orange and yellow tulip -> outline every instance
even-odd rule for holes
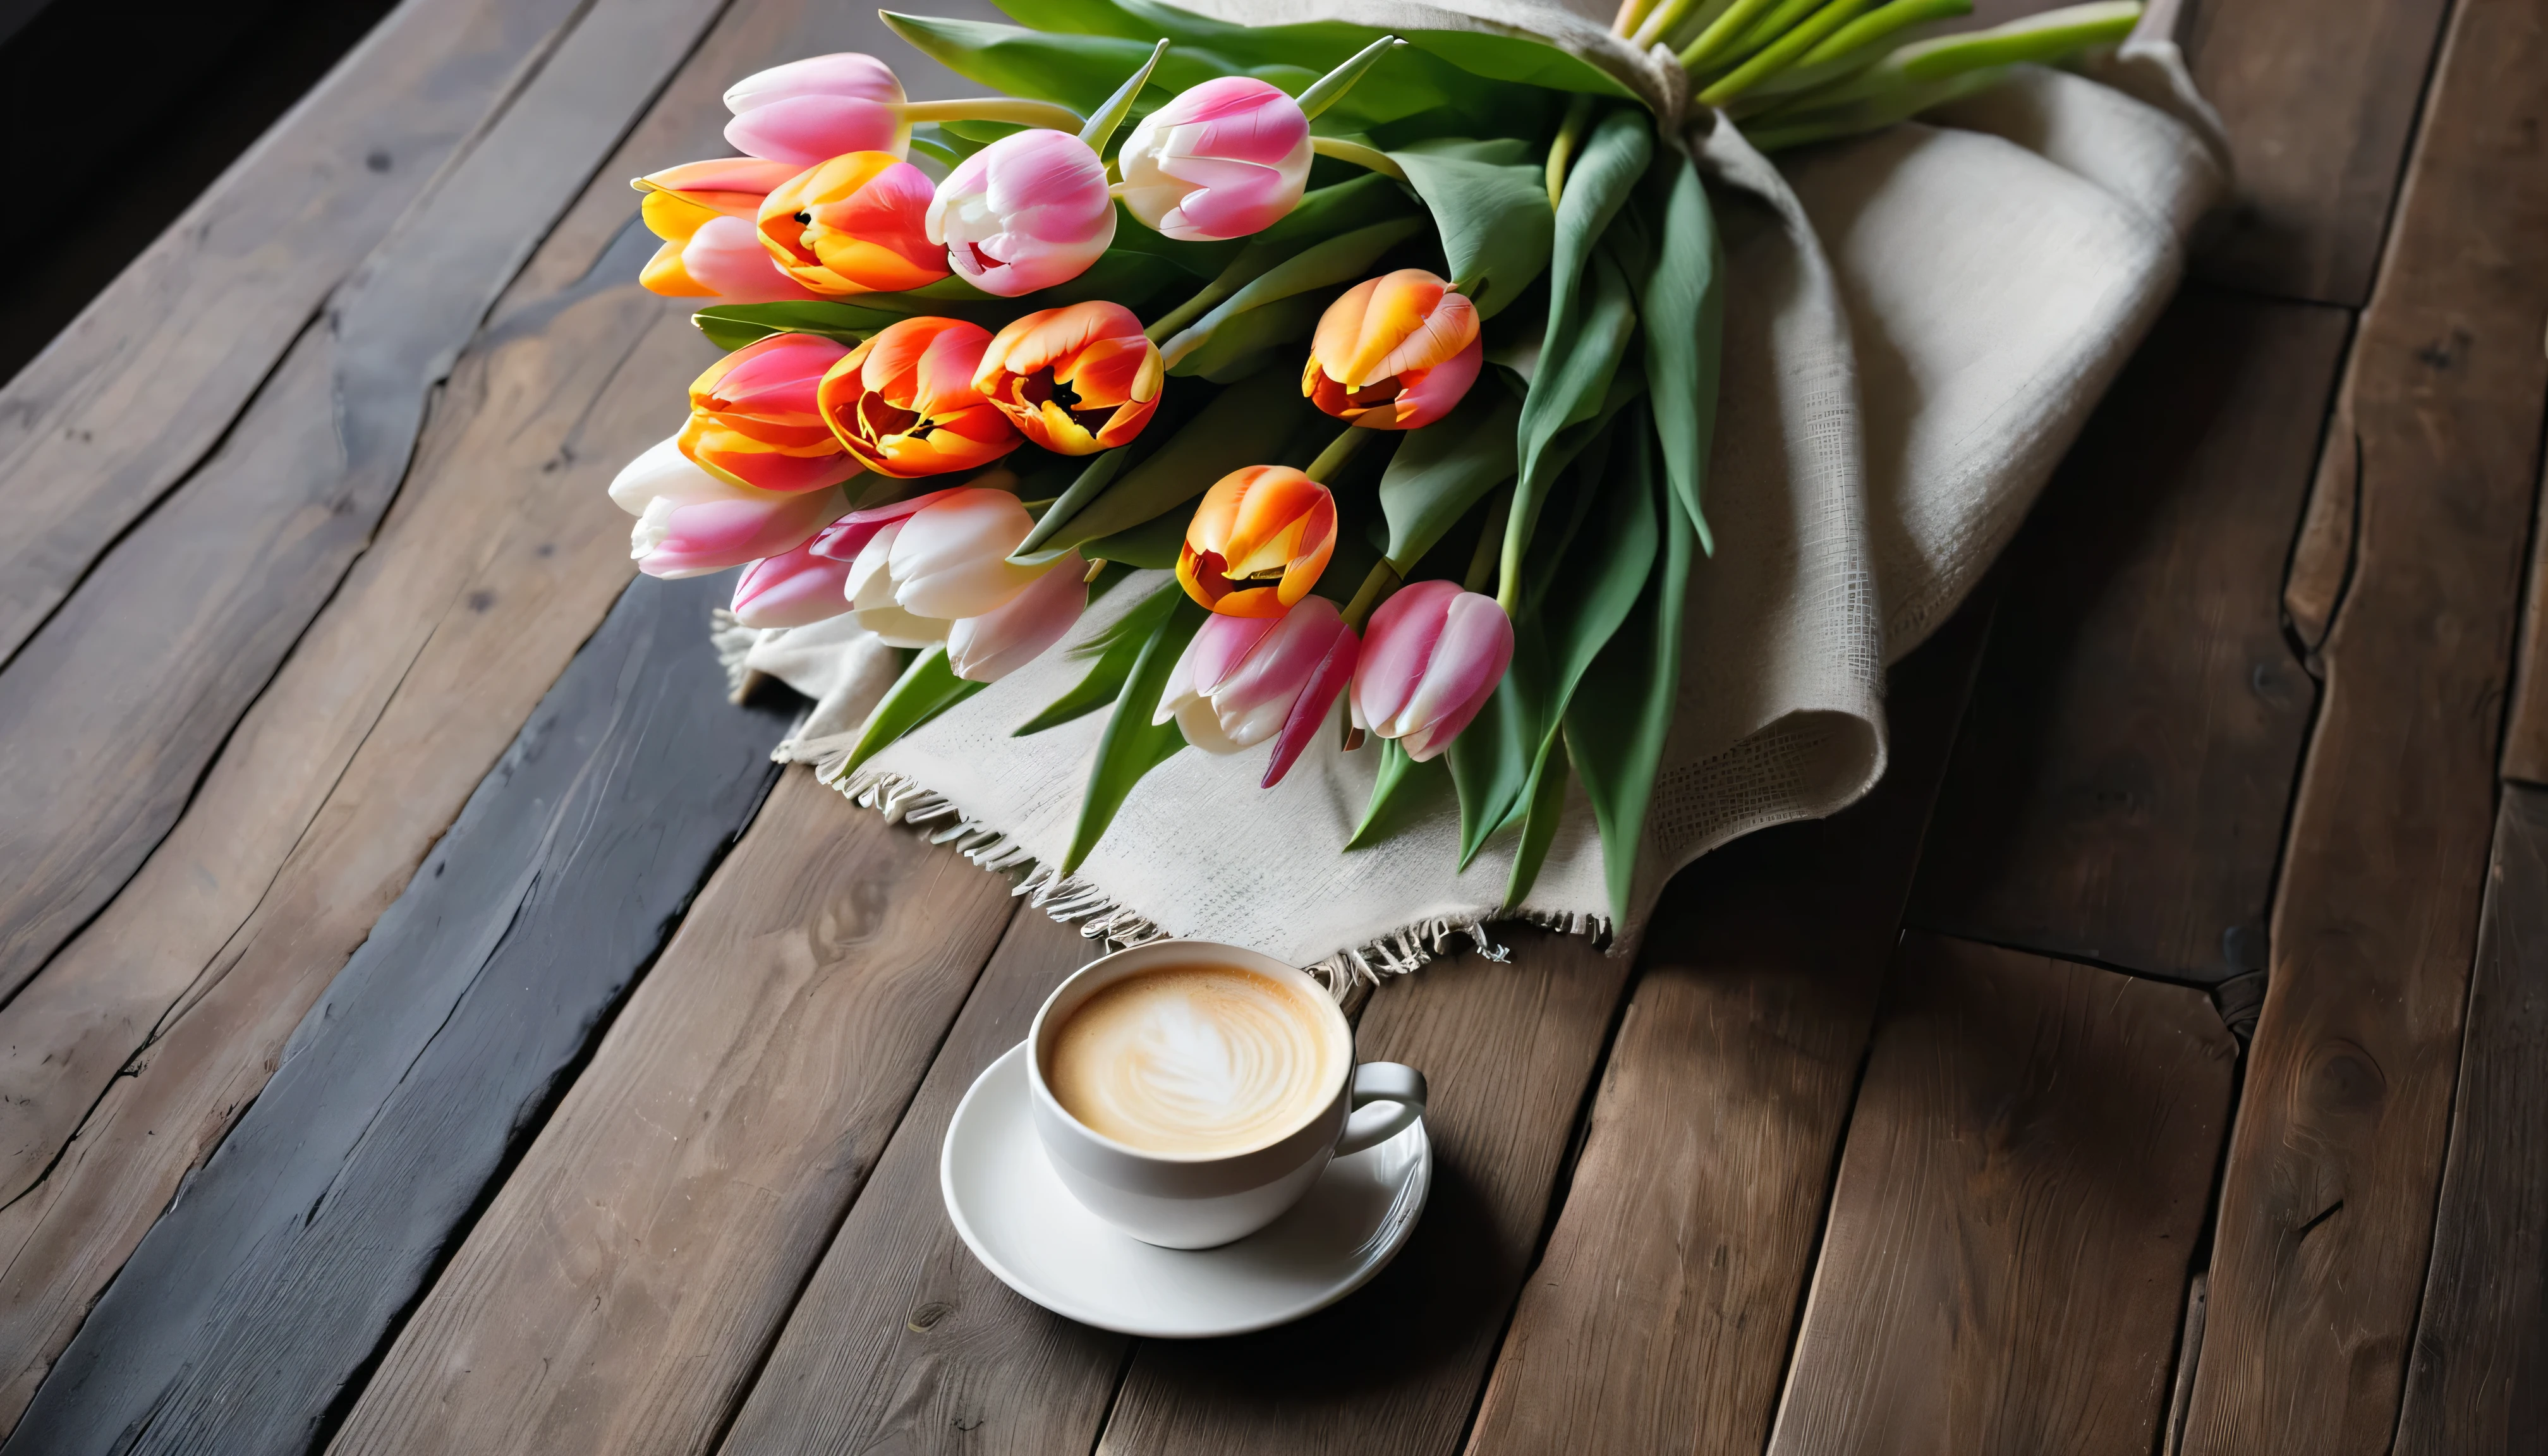
[[[1320,318],[1303,378],[1303,394],[1322,411],[1363,428],[1401,430],[1420,427],[1446,415],[1475,382],[1483,361],[1479,319],[1474,304],[1437,276],[1420,269],[1405,269],[1359,284],[1334,301]]]
[[[1278,617],[1310,592],[1326,566],[1337,539],[1337,514],[1328,489],[1295,468],[1259,465],[1231,472],[1207,492],[1188,527],[1176,570],[1179,582],[1195,600],[1218,614],[1250,617]]]
[[[944,248],[929,242],[924,220],[936,190],[925,172],[885,151],[858,151],[837,156],[797,173],[770,192],[757,209],[757,228],[771,258],[784,274],[813,293],[830,298],[921,288],[950,274]]]
[[[728,483],[782,493],[795,493],[840,484],[859,472],[860,464],[831,432],[818,406],[818,387],[827,370],[851,351],[845,345],[826,337],[781,332],[760,339],[730,354],[699,376],[688,389],[691,416],[678,438],[680,451],[700,467]]]
[[[642,221],[664,243],[641,271],[640,284],[658,294],[677,297],[724,297],[741,303],[804,300],[817,297],[778,269],[766,252],[752,224],[769,193],[797,174],[788,164],[743,157],[686,163],[637,179],[633,184],[643,194]]]
[[[1111,302],[1088,302],[1028,315],[1006,325],[991,341],[972,383],[1035,444],[1063,455],[1085,455],[1124,444],[1138,435],[1157,409],[1164,373],[1159,352],[1131,311]]]
[[[991,336],[985,328],[961,320],[925,317],[901,320],[880,331],[828,369],[817,390],[817,406],[836,439],[868,469],[897,478],[916,478],[984,466],[1015,449],[1021,440],[1017,428],[973,387],[973,379]]]

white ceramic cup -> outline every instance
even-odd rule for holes
[[[1350,1154],[1389,1139],[1422,1117],[1426,1092],[1423,1074],[1400,1063],[1352,1061],[1352,1029],[1322,986],[1297,969],[1256,952],[1202,941],[1159,941],[1102,957],[1064,980],[1038,1010],[1029,1039],[1032,1124],[1052,1167],[1070,1193],[1094,1215],[1138,1239],[1169,1248],[1200,1249],[1230,1242],[1271,1224],[1305,1195],[1333,1156]],[[1067,1113],[1051,1092],[1046,1074],[1051,1047],[1062,1022],[1098,990],[1142,971],[1199,963],[1236,966],[1293,985],[1338,1046],[1336,1083],[1308,1121],[1266,1145],[1231,1153],[1172,1154],[1138,1149],[1093,1131]]]

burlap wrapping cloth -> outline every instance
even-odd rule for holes
[[[1635,869],[1632,922],[1611,926],[1592,810],[1577,792],[1520,918],[1630,944],[1669,877],[1698,856],[1752,830],[1837,811],[1869,790],[1886,767],[1883,671],[1950,614],[2011,535],[2085,417],[2177,284],[2186,233],[2224,189],[2226,151],[2171,44],[2137,40],[2090,78],[2038,68],[1921,123],[1767,160],[1723,123],[1687,133],[1710,181],[1729,256],[1722,400],[1706,501],[1717,544],[1691,581],[1679,710]],[[1409,969],[1502,916],[1512,830],[1456,874],[1457,813],[1448,801],[1380,846],[1341,853],[1367,802],[1378,753],[1344,754],[1326,733],[1275,790],[1259,790],[1265,749],[1227,758],[1183,752],[1142,779],[1090,859],[1066,881],[1052,867],[1070,837],[1104,713],[1023,739],[1011,731],[1077,681],[1086,664],[1053,651],[886,750],[842,786],[863,805],[933,826],[991,869],[1026,870],[1019,890],[1048,912],[1121,942],[1171,934],[1237,943],[1342,978]],[[896,664],[846,617],[801,629],[728,635],[734,654],[818,700],[782,758],[837,762]],[[1262,24],[1333,14],[1385,28],[1528,29],[1591,57],[1659,99],[1677,84],[1668,55],[1641,57],[1585,16],[1517,0],[1464,0],[1464,12],[1369,0],[1197,5]],[[1070,640],[1091,635],[1155,586],[1136,579],[1096,602]]]

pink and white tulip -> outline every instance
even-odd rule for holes
[[[947,248],[949,267],[984,292],[1012,298],[1076,278],[1102,255],[1115,237],[1116,212],[1101,158],[1079,137],[1057,131],[1032,130],[1002,137],[960,163],[938,188],[925,217],[928,239]]]
[[[959,680],[992,682],[1030,662],[1059,641],[1077,621],[1088,602],[1084,564],[1075,554],[1063,557],[1019,593],[991,611],[954,621],[947,639],[950,669]]]
[[[727,141],[751,156],[807,167],[851,151],[886,151],[899,158],[908,153],[909,129],[902,115],[905,92],[891,69],[869,54],[845,52],[810,57],[769,68],[739,81],[725,93],[724,102],[734,118],[723,131]]]
[[[848,501],[839,487],[783,494],[734,485],[711,476],[681,453],[677,437],[652,446],[619,474],[609,490],[614,502],[639,517],[632,530],[631,555],[645,574],[662,578],[694,577],[790,552],[844,512]]]
[[[1159,724],[1174,719],[1189,744],[1215,754],[1233,754],[1272,738],[1276,744],[1262,785],[1269,787],[1280,780],[1323,723],[1353,675],[1363,646],[1331,600],[1315,595],[1304,597],[1278,618],[1214,614],[1202,625],[1171,672],[1152,721]]]
[[[787,552],[749,563],[738,581],[731,608],[742,625],[757,628],[798,627],[837,616],[852,610],[844,591],[851,564],[813,553],[811,540]]]
[[[1354,723],[1383,738],[1396,739],[1411,759],[1421,763],[1435,757],[1468,725],[1501,683],[1514,651],[1512,626],[1494,598],[1465,591],[1448,581],[1420,581],[1401,590],[1373,612],[1352,686],[1351,707]]]
[[[894,646],[924,646],[947,640],[956,619],[984,616],[1011,602],[1052,568],[1016,566],[1005,560],[1033,526],[1033,519],[1011,492],[976,486],[954,488],[842,517],[812,545],[815,553],[852,563],[843,588],[862,624]]]
[[[1266,82],[1248,77],[1220,77],[1190,88],[1142,119],[1118,152],[1125,207],[1143,223],[1171,239],[1197,241],[1228,239],[1256,233],[1289,214],[1302,198],[1314,157],[1309,120],[1293,98]]]

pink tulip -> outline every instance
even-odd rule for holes
[[[1281,779],[1322,724],[1353,674],[1362,646],[1331,600],[1315,595],[1304,597],[1279,618],[1214,614],[1202,625],[1171,672],[1152,721],[1175,719],[1189,744],[1216,754],[1232,754],[1273,737],[1276,743],[1262,785],[1269,787]]]
[[[1410,758],[1420,763],[1436,756],[1468,725],[1502,681],[1513,651],[1512,626],[1493,597],[1461,591],[1455,583],[1429,580],[1411,584],[1385,601],[1369,620],[1366,649],[1354,674],[1351,702],[1354,723],[1381,737],[1397,739]]]
[[[1065,556],[1019,593],[991,611],[954,621],[947,640],[950,668],[958,679],[986,682],[995,682],[1056,644],[1082,614],[1088,598],[1084,564],[1075,554]]]
[[[805,58],[761,71],[737,83],[725,93],[724,102],[734,117],[723,133],[729,142],[752,156],[808,167],[847,152],[883,150],[898,158],[907,155],[909,131],[901,111],[906,95],[892,70],[866,53],[845,52]]]
[[[947,248],[950,267],[983,292],[1010,298],[1075,279],[1101,256],[1113,240],[1117,219],[1102,160],[1080,138],[1058,131],[1033,130],[1004,136],[963,161],[940,185],[925,217],[929,240]]]
[[[1300,202],[1314,158],[1309,121],[1293,98],[1262,80],[1232,76],[1208,81],[1187,90],[1141,120],[1119,152],[1125,206],[1143,223],[1171,239],[1194,241],[1228,239],[1255,233],[1283,218]]]
[[[844,483],[863,467],[831,433],[817,403],[818,386],[827,371],[851,350],[827,336],[777,332],[753,341],[712,365],[689,386],[690,420],[678,437],[683,454],[711,474],[731,483],[781,493],[808,490]]]
[[[790,552],[844,512],[848,503],[839,486],[784,495],[732,484],[711,476],[681,453],[678,437],[657,443],[623,470],[609,489],[615,504],[639,517],[632,531],[631,555],[647,575],[668,578],[696,576]]]
[[[841,590],[846,605],[857,613],[859,624],[893,647],[922,648],[945,640],[951,623],[907,613],[894,601],[889,568],[891,547],[903,523],[921,509],[952,493],[952,489],[928,493],[896,502],[846,514],[817,533],[807,546],[809,553],[842,564],[844,575]]]
[[[749,563],[738,582],[731,608],[742,625],[757,628],[795,627],[827,619],[852,610],[843,589],[851,564],[812,553],[810,541],[787,552]]]

